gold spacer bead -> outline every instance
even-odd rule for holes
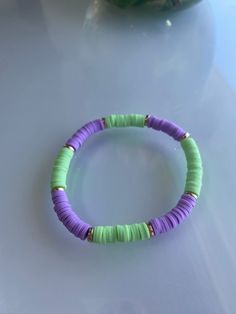
[[[194,197],[196,199],[198,199],[198,195],[190,191],[189,191],[185,192],[185,193],[190,195]]]
[[[103,125],[104,123],[104,128],[107,128],[106,123],[106,118],[104,117],[102,117]]]
[[[149,223],[147,223],[147,224],[151,238],[152,237],[156,236],[155,235],[152,225]]]
[[[147,126],[148,122],[149,115],[148,113],[145,117],[144,121],[144,125]]]
[[[74,152],[77,150],[71,145],[65,144],[64,147],[69,149],[73,151]]]
[[[186,132],[181,139],[182,140],[183,140],[190,137],[190,133]]]
[[[93,238],[94,228],[93,227],[89,228],[89,229],[87,237],[87,240],[90,242],[92,242]]]
[[[65,191],[65,188],[63,187],[57,186],[59,187],[54,187],[53,186],[52,191]]]

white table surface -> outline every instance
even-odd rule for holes
[[[0,109],[1,169],[0,268],[0,314],[176,314],[236,314],[236,256],[235,252],[236,170],[235,128],[236,118],[236,23],[236,6],[234,0],[222,1],[218,0],[204,1],[188,10],[160,15],[153,9],[139,8],[121,11],[98,0],[0,0]],[[53,161],[57,152],[74,131],[89,121],[112,113],[149,113],[172,120],[189,131],[199,144],[204,164],[203,190],[197,206],[190,217],[174,231],[151,240],[129,244],[97,245],[81,241],[69,233],[56,218],[50,197],[49,181]],[[81,217],[92,224],[118,224],[142,221],[162,214],[174,206],[183,190],[185,174],[185,160],[179,144],[166,136],[147,129],[108,130],[96,135],[87,142],[73,162],[68,179],[70,201]]]

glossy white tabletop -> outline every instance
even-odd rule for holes
[[[235,225],[236,157],[235,141],[236,105],[236,6],[234,0],[208,0],[180,12],[159,14],[155,9],[137,7],[133,9],[123,10],[107,5],[101,0],[0,0],[0,105],[1,170],[0,269],[0,314],[61,314],[68,313],[93,314],[236,314],[236,255],[235,251],[236,231]],[[174,121],[190,132],[199,144],[204,164],[204,179],[202,192],[197,205],[190,217],[175,230],[151,240],[127,244],[96,245],[81,241],[69,233],[57,219],[51,202],[49,185],[52,163],[58,151],[68,138],[85,123],[112,113],[148,113]],[[71,202],[77,213],[92,225],[129,223],[148,220],[164,213],[174,206],[183,190],[186,167],[183,153],[179,144],[165,135],[152,130],[131,128],[104,131],[89,139],[73,161],[68,178],[68,191]]]

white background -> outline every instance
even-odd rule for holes
[[[0,104],[1,176],[0,261],[0,314],[50,314],[54,313],[105,314],[232,314],[236,312],[235,293],[236,289],[235,220],[236,200],[235,166],[236,78],[235,1],[204,1],[194,7],[175,13],[158,14],[155,9],[140,8],[121,10],[105,4],[101,1],[75,0],[0,0]],[[151,240],[129,244],[97,245],[81,241],[70,234],[57,219],[51,202],[49,183],[52,164],[57,152],[74,131],[89,121],[112,113],[149,113],[172,120],[190,132],[199,144],[204,164],[203,190],[197,206],[190,217],[174,231]],[[75,210],[82,218],[92,224],[118,224],[144,221],[164,213],[174,206],[183,190],[186,166],[183,153],[178,143],[163,134],[146,129],[105,130],[88,141],[74,159],[68,178],[69,196]]]

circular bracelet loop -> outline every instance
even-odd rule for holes
[[[87,239],[91,242],[101,243],[116,242],[129,242],[147,239],[170,230],[174,228],[184,220],[191,212],[201,191],[203,171],[200,153],[196,142],[191,138],[189,134],[172,122],[149,115],[130,114],[128,115],[111,115],[88,123],[78,130],[66,143],[57,156],[54,164],[51,179],[51,193],[55,211],[59,219],[71,233],[83,240]],[[105,129],[117,127],[145,127],[164,132],[180,143],[185,155],[187,163],[187,171],[185,187],[182,195],[176,206],[164,215],[160,217],[151,219],[147,222],[136,223],[127,225],[105,226],[92,226],[81,219],[78,216],[73,210],[71,206],[66,193],[67,185],[67,175],[71,161],[75,153],[91,135]]]

